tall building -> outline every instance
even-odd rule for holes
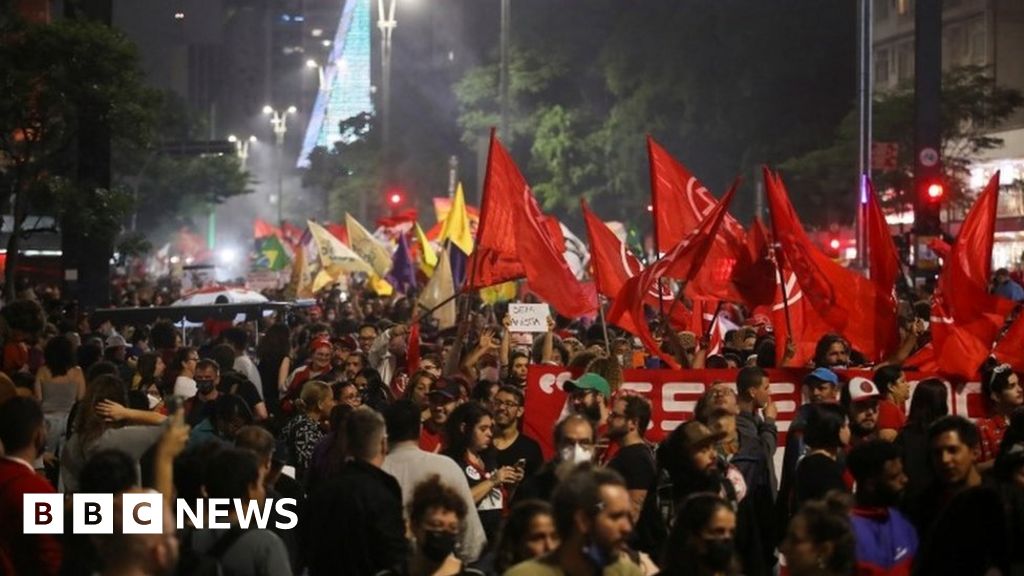
[[[986,66],[999,85],[1024,92],[1024,68],[1019,64],[1024,55],[1024,3],[1019,0],[943,0],[942,63],[944,70],[969,65]],[[1020,110],[992,131],[990,135],[1002,139],[1005,144],[1000,148],[985,152],[971,169],[970,187],[980,191],[995,171],[999,169],[1001,184],[1016,188],[1004,190],[1000,198],[999,219],[993,255],[995,266],[1020,265],[1024,252],[1024,191],[1020,185],[1024,180],[1024,110]],[[873,0],[874,29],[873,50],[875,92],[889,91],[912,82],[914,75],[914,34],[915,0]],[[955,235],[963,215],[954,212],[948,223],[949,230]]]

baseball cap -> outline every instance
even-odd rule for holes
[[[718,442],[728,435],[724,432],[713,433],[706,425],[696,420],[692,420],[680,425],[683,446],[689,451],[700,449]]]
[[[323,348],[331,349],[332,345],[329,339],[325,337],[319,337],[310,342],[309,348],[311,353]]]
[[[106,348],[122,347],[126,347],[127,343],[125,339],[121,335],[117,334],[113,334],[108,336],[105,343]]]
[[[359,348],[358,344],[355,339],[350,335],[345,335],[341,336],[337,336],[331,340],[331,343],[342,349],[352,351]]]
[[[869,379],[862,377],[853,377],[847,385],[851,402],[858,402],[871,399],[875,399],[880,397],[880,392],[874,383]]]
[[[567,393],[571,393],[575,390],[592,390],[598,392],[607,399],[611,396],[610,386],[607,380],[598,374],[592,373],[586,373],[575,379],[571,379],[566,381],[563,388]]]
[[[803,383],[812,385],[821,382],[830,383],[837,386],[839,381],[837,374],[828,368],[820,367],[815,369],[806,376]]]
[[[443,397],[449,400],[454,400],[459,398],[462,392],[461,387],[457,381],[451,378],[441,377],[427,394],[428,398],[432,396],[435,397]]]

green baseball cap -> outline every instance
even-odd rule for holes
[[[571,379],[566,381],[563,388],[567,393],[571,393],[575,390],[592,390],[598,392],[607,399],[611,394],[610,386],[607,380],[598,374],[592,373],[586,373],[575,379]]]

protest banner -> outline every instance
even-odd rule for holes
[[[726,383],[735,390],[736,370],[704,370],[628,369],[623,371],[624,381],[621,389],[633,391],[644,396],[651,402],[652,418],[645,438],[651,442],[659,442],[680,424],[691,419],[697,402],[709,386],[718,382]],[[562,387],[573,375],[563,367],[531,365],[527,377],[523,433],[537,440],[547,458],[553,453],[553,431],[555,424],[568,414],[567,396]],[[800,405],[805,402],[802,386],[803,379],[810,370],[802,368],[766,369],[771,383],[770,389],[779,413],[777,418],[780,452],[785,443],[785,435]],[[950,413],[964,415],[972,419],[984,416],[984,405],[978,382],[968,382],[950,386],[948,402]],[[872,377],[870,371],[849,370],[840,372],[841,379],[845,381],[854,376]],[[912,390],[920,380],[932,376],[907,371],[906,375]]]

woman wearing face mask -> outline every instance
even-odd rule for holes
[[[691,495],[682,503],[670,533],[661,576],[732,576],[740,573],[734,541],[736,526],[736,516],[730,503],[717,495],[709,492],[699,492]]]
[[[420,482],[414,489],[411,501],[408,506],[409,530],[413,540],[412,552],[402,564],[381,572],[377,576],[483,576],[483,572],[465,566],[457,555],[458,536],[463,526],[468,511],[464,501],[454,489],[442,483],[437,475]]]
[[[492,446],[492,417],[490,411],[476,402],[468,402],[457,407],[449,416],[445,426],[447,446],[443,453],[454,460],[466,476],[483,527],[489,541],[493,541],[497,534],[503,514],[507,507],[511,489],[522,480],[523,473],[513,466],[496,467]]]

